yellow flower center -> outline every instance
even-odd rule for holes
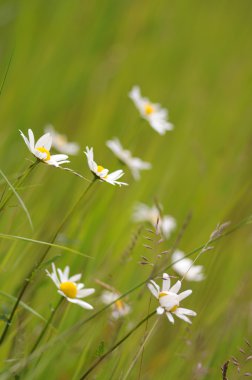
[[[179,306],[180,305],[174,305],[176,306],[172,306],[174,307],[169,310],[171,312],[175,312]]]
[[[144,108],[146,115],[151,115],[154,111],[154,109],[152,105],[150,104],[146,104],[144,107]]]
[[[46,161],[50,160],[50,153],[47,149],[43,147],[38,147],[40,148],[36,148],[39,152],[44,153],[46,153],[46,157],[42,160]]]
[[[124,308],[124,304],[123,301],[119,300],[115,302],[115,305],[118,310],[122,310]]]
[[[162,304],[162,301],[160,302],[161,306],[165,308],[166,310],[170,312],[174,312],[178,309],[179,305],[179,303],[178,298],[177,300],[173,300],[176,302],[174,306],[171,306],[173,307],[169,309],[165,307],[165,304]],[[159,299],[165,296],[169,296],[169,292],[163,291],[159,293]],[[172,295],[171,297],[173,297]]]
[[[103,166],[99,165],[97,167],[97,172],[100,173],[105,169]],[[100,177],[102,179],[106,179],[107,177],[107,175]]]
[[[163,297],[167,295],[167,292],[163,292],[165,291],[159,293],[159,298]]]
[[[103,171],[104,169],[104,167],[100,165],[98,165],[97,168],[97,170],[99,173]]]
[[[60,284],[60,289],[67,297],[71,298],[75,298],[77,294],[77,287],[75,283],[68,281]]]

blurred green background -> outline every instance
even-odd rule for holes
[[[122,180],[130,183],[127,188],[116,188],[104,183],[97,183],[61,235],[59,241],[94,257],[87,259],[52,249],[49,257],[62,254],[57,263],[60,267],[69,264],[73,273],[82,271],[86,287],[96,287],[96,293],[87,299],[97,310],[102,306],[98,297],[102,288],[94,282],[98,278],[125,292],[150,274],[152,268],[138,264],[141,255],[152,256],[143,247],[143,232],[134,249],[125,257],[125,253],[138,229],[131,219],[133,206],[137,200],[151,205],[155,198],[164,205],[164,212],[175,216],[179,227],[164,247],[170,249],[187,215],[191,210],[193,216],[181,240],[180,248],[188,252],[206,242],[218,223],[229,220],[233,225],[251,213],[252,106],[251,1],[137,1],[9,1],[0,1],[0,73],[3,78],[11,56],[12,61],[0,99],[0,152],[1,168],[10,180],[27,167],[32,158],[19,134],[20,128],[25,134],[30,127],[37,138],[42,135],[45,124],[50,123],[82,147],[93,146],[97,163],[114,170],[121,166],[105,145],[107,139],[117,136],[125,147],[131,149],[134,155],[153,163],[153,170],[143,172],[141,182],[134,182],[128,170]],[[251,228],[247,226],[215,244],[215,249],[201,256],[199,264],[204,263],[207,277],[203,283],[182,285],[193,289],[193,294],[184,305],[198,312],[191,327],[177,319],[174,327],[163,317],[145,349],[140,378],[138,360],[128,379],[221,379],[221,365],[232,355],[236,356],[245,339],[252,339]],[[87,185],[85,181],[66,172],[40,164],[18,191],[30,212],[35,227],[32,231],[23,211],[14,197],[1,215],[0,232],[49,241],[66,213]],[[110,311],[105,312],[44,353],[39,363],[30,364],[23,378],[30,379],[78,379],[95,359],[97,350],[103,341],[106,350],[147,314],[150,295],[146,289],[139,300],[139,290],[128,297],[132,312],[121,325],[109,321]],[[27,271],[36,263],[44,248],[37,245],[1,239],[1,269],[0,282],[1,290],[16,297]],[[28,353],[43,324],[37,317],[20,307],[0,356],[3,371]],[[142,120],[127,94],[135,83],[140,85],[144,95],[168,108],[170,121],[176,126],[174,130],[161,137]],[[89,379],[122,379],[138,351],[144,332],[144,326],[114,353],[91,375]],[[50,306],[57,304],[58,296],[54,284],[44,275],[44,268],[34,280],[23,301],[46,318],[50,316]],[[58,330],[50,335],[59,334],[81,319],[90,316],[90,312],[69,304],[63,317],[59,314],[55,321]],[[71,159],[70,167],[91,178],[83,152]],[[9,298],[0,295],[1,315],[8,314],[13,304]],[[236,380],[239,376],[231,365],[230,378]],[[249,362],[242,365],[242,374],[252,368]],[[158,306],[153,300],[151,308]]]

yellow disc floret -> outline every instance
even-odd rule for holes
[[[124,309],[124,305],[123,301],[119,300],[118,299],[115,303],[116,308],[119,310],[120,310]]]
[[[99,165],[97,167],[97,172],[100,173],[105,169],[103,166]],[[107,174],[99,177],[101,178],[99,179],[104,179],[102,180],[107,179],[108,175]]]
[[[60,289],[67,297],[71,298],[75,298],[77,294],[77,287],[75,283],[68,281],[60,284]]]
[[[159,298],[163,297],[168,295],[168,293],[164,291],[163,291],[159,293]]]
[[[144,108],[146,115],[151,115],[154,111],[154,109],[152,105],[148,103],[148,104],[145,105]]]
[[[104,169],[104,167],[100,165],[98,165],[97,168],[97,172],[99,172],[99,173],[103,171]]]
[[[178,309],[179,305],[176,305],[174,306],[168,311],[173,312],[174,312]]]
[[[50,160],[50,153],[47,149],[43,147],[38,147],[40,148],[36,148],[39,152],[47,154],[46,155],[46,157],[42,159],[44,160],[42,161],[46,161]]]
[[[177,294],[167,291],[161,291],[159,294],[160,305],[167,311],[171,312],[175,312],[178,309],[179,305],[179,299]],[[164,297],[169,297],[167,298],[162,298]]]

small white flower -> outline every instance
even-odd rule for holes
[[[57,132],[52,125],[47,125],[45,128],[45,132],[51,134],[52,138],[52,147],[53,147],[61,153],[63,153],[71,155],[76,155],[78,152],[80,148],[78,144],[74,142],[68,142],[67,137],[64,135]]]
[[[142,203],[138,203],[135,207],[133,214],[133,220],[137,222],[144,222],[146,221],[152,224],[157,230],[160,233],[167,239],[168,239],[173,231],[176,227],[176,221],[172,216],[166,215],[161,215],[160,212],[160,208],[162,208],[162,206],[159,208],[155,205],[152,207],[150,207]],[[158,225],[157,223],[158,220]]]
[[[134,86],[130,92],[129,96],[132,100],[143,118],[148,121],[152,128],[158,132],[159,134],[164,135],[166,131],[172,130],[174,125],[167,121],[168,115],[168,111],[160,106],[160,104],[156,104],[152,103],[149,99],[141,96],[140,88],[138,86]]]
[[[102,296],[101,294],[101,299],[104,304],[109,304],[115,301],[116,301],[112,306],[112,311],[111,316],[112,314],[113,319],[118,319],[130,313],[131,309],[129,305],[128,305],[120,299],[121,300],[117,300],[120,296],[122,294],[118,293],[109,291],[105,290],[107,291],[103,291]]]
[[[184,278],[189,281],[200,281],[204,280],[205,277],[202,271],[203,271],[203,266],[201,265],[193,265],[193,261],[189,258],[185,258],[185,256],[183,252],[179,250],[176,250],[173,254],[171,259],[172,261],[172,267],[174,271]]]
[[[51,156],[50,151],[52,143],[52,137],[49,132],[45,134],[37,140],[36,144],[35,142],[34,135],[31,129],[28,130],[28,135],[29,139],[24,135],[22,131],[20,131],[20,133],[25,142],[25,143],[32,154],[38,159],[42,161],[47,164],[52,165],[56,167],[60,167],[58,166],[65,163],[67,163],[71,162],[67,160],[68,156],[64,154],[60,154],[52,155]]]
[[[109,170],[100,165],[97,165],[93,157],[93,148],[86,147],[86,151],[84,151],[85,154],[87,158],[89,168],[93,173],[96,177],[103,181],[107,182],[113,185],[119,185],[119,186],[123,185],[127,185],[127,183],[125,183],[117,181],[120,177],[121,178],[124,174],[123,170],[118,170],[109,174]]]
[[[63,271],[60,269],[55,267],[54,262],[52,265],[52,273],[46,270],[47,275],[50,277],[58,289],[58,293],[64,297],[70,302],[78,305],[84,308],[89,310],[93,309],[93,306],[86,302],[80,299],[88,296],[94,293],[95,289],[91,288],[87,289],[83,289],[85,284],[81,283],[76,283],[81,279],[81,274],[77,274],[73,276],[69,277],[70,269],[67,265]]]
[[[127,165],[131,171],[133,176],[135,180],[139,180],[140,178],[140,170],[147,170],[151,169],[152,165],[150,163],[146,162],[145,162],[139,158],[133,157],[132,156],[131,152],[128,150],[123,149],[123,148],[119,140],[120,139],[115,138],[112,140],[107,140],[106,144],[121,162]]]
[[[162,291],[160,288],[152,279],[147,285],[149,289],[156,299],[158,299],[160,306],[156,310],[157,314],[161,314],[166,313],[168,320],[172,323],[174,323],[174,319],[173,315],[174,315],[188,323],[191,323],[190,319],[186,316],[197,316],[196,312],[189,309],[183,308],[180,307],[180,302],[191,294],[193,290],[187,290],[179,294],[178,293],[181,287],[181,282],[177,281],[171,288],[170,285],[170,278],[168,274],[164,273],[163,278]]]

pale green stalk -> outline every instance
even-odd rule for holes
[[[105,358],[117,348],[125,341],[146,321],[155,314],[156,314],[156,310],[155,310],[149,314],[144,318],[132,329],[121,339],[104,354],[97,359],[93,364],[80,378],[80,380],[84,380]]]
[[[122,379],[122,380],[126,380],[131,371],[136,363],[141,353],[143,354],[144,349],[145,346],[147,342],[151,336],[157,325],[159,321],[159,317],[155,322],[152,327],[148,333],[149,334],[145,334],[145,337],[143,342],[140,347],[131,364],[126,373]],[[143,355],[142,354],[141,359],[141,364],[142,366],[142,359]],[[139,375],[138,379],[140,379],[140,373],[139,371]],[[141,366],[140,367],[141,370]],[[148,323],[148,320],[147,321]]]
[[[51,323],[54,316],[62,303],[62,302],[64,299],[64,297],[61,297],[55,308],[53,309],[49,318],[47,321],[47,322],[40,334],[32,348],[30,352],[30,355],[34,352],[43,338],[47,330]]]
[[[18,177],[12,186],[13,188],[14,189],[21,185],[24,181],[26,178],[39,163],[41,161],[37,160],[32,164],[20,175]],[[4,196],[0,203],[0,212],[2,212],[4,208],[9,201],[12,197],[14,193],[13,191],[9,191],[9,194],[8,192],[5,198]]]
[[[51,243],[39,240],[28,238],[20,236],[6,234],[0,233],[0,238],[12,240],[19,240],[23,241],[37,244],[42,245],[44,245],[59,249],[63,251],[69,252],[86,258],[92,258],[92,257],[81,252],[77,250],[59,244]]]

